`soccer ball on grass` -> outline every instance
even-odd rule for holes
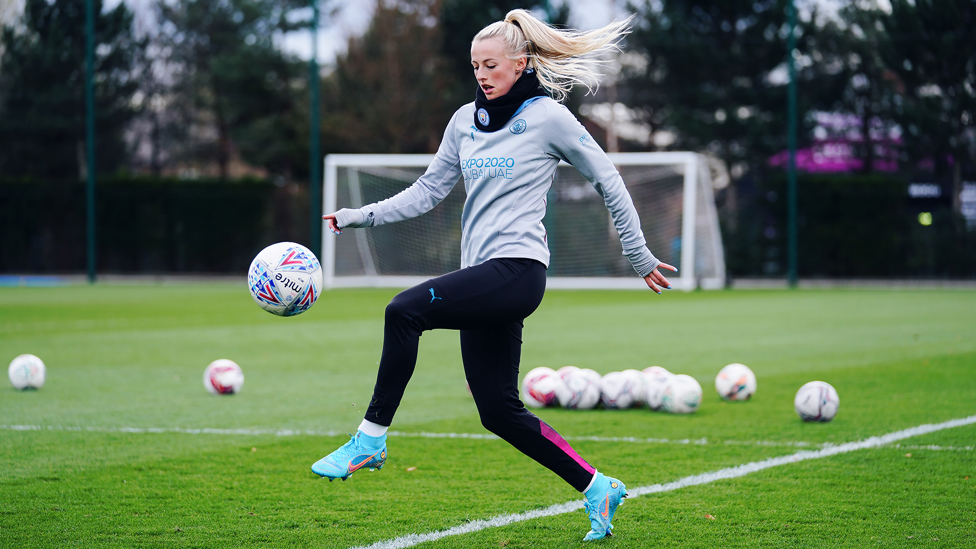
[[[557,391],[563,383],[562,379],[553,369],[546,367],[538,367],[529,371],[524,377],[522,383],[522,400],[527,407],[540,408],[557,405]]]
[[[32,389],[40,389],[44,384],[46,376],[46,370],[45,365],[41,359],[34,355],[30,354],[22,354],[13,359],[10,364],[8,370],[8,375],[11,382],[14,387],[19,390]]]
[[[228,359],[219,359],[209,364],[206,368],[203,375],[203,383],[208,392],[215,394],[234,394],[240,391],[244,382],[244,376],[242,370],[239,365]]]
[[[716,390],[723,400],[734,401],[745,401],[750,399],[755,392],[757,387],[756,377],[752,370],[743,364],[737,363],[732,363],[721,369],[715,380],[715,386]]]
[[[645,402],[652,411],[660,411],[663,405],[664,391],[668,380],[674,375],[664,368],[659,366],[652,366],[642,370],[645,380]]]
[[[633,396],[633,402],[632,406],[639,407],[643,406],[646,402],[647,385],[647,381],[644,374],[640,370],[632,369],[625,369],[622,373],[631,377],[636,388],[635,393]]]
[[[839,408],[839,398],[836,390],[829,383],[821,381],[812,381],[803,385],[798,391],[795,397],[794,405],[796,413],[805,421],[818,422],[829,422],[834,418]]]
[[[643,382],[627,372],[610,372],[602,377],[601,382],[601,401],[604,407],[608,409],[625,409],[637,404],[639,394],[643,389]]]
[[[672,376],[668,381],[665,387],[662,407],[665,411],[676,414],[689,414],[695,412],[698,408],[701,402],[702,394],[702,389],[697,380],[690,376],[685,374],[678,374]]]
[[[564,371],[560,368],[563,384],[557,391],[557,397],[561,406],[568,409],[592,409],[601,401],[601,385],[602,377],[594,370],[586,368],[568,369]]]

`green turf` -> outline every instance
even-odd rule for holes
[[[339,445],[358,425],[371,392],[381,343],[383,310],[394,290],[329,291],[307,314],[283,320],[259,310],[239,285],[0,288],[0,361],[33,352],[47,363],[48,381],[40,391],[0,391],[0,547],[348,547],[449,528],[509,513],[520,513],[579,499],[565,483],[499,440],[391,436],[388,466],[379,472],[358,471],[348,482],[327,483],[309,472],[310,464]],[[634,487],[670,482],[688,476],[932,423],[976,415],[976,292],[961,290],[892,291],[811,290],[672,293],[551,291],[525,325],[522,370],[571,364],[604,372],[657,365],[698,378],[706,395],[698,413],[676,417],[644,410],[538,411],[590,462]],[[614,521],[616,537],[595,544],[601,547],[976,547],[976,424],[900,440],[899,444],[775,467],[742,477],[627,500]],[[423,335],[419,364],[393,428],[402,433],[485,433],[465,387],[456,332],[436,332]],[[581,511],[441,539],[421,547],[577,547],[589,526]],[[841,397],[840,413],[831,424],[805,424],[796,417],[791,404],[798,386],[817,378],[833,383]],[[714,374],[729,362],[744,362],[756,372],[760,388],[750,403],[724,403],[713,391]],[[216,358],[231,358],[243,367],[247,379],[240,395],[212,396],[200,384],[204,366]],[[672,442],[600,442],[575,439],[588,436],[666,439]],[[248,429],[252,434],[219,434],[195,429]]]

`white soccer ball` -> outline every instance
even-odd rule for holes
[[[568,409],[592,409],[599,403],[601,396],[601,376],[592,369],[578,369],[576,370],[568,370],[563,377],[563,385],[557,392],[557,397],[561,406]]]
[[[308,310],[319,297],[322,287],[322,271],[319,261],[313,253],[302,245],[291,242],[280,242],[266,247],[252,261],[248,274],[248,285],[253,299],[261,307],[267,311],[280,316],[293,316]]]
[[[750,399],[755,392],[757,387],[756,377],[752,370],[743,364],[737,363],[732,363],[722,368],[714,381],[716,390],[722,399],[734,401],[745,401]]]
[[[661,409],[663,405],[664,392],[668,381],[673,375],[669,371],[662,367],[658,366],[652,366],[642,370],[645,380],[645,402],[652,411],[656,411]]]
[[[828,383],[821,381],[812,381],[803,385],[798,391],[795,397],[794,406],[797,413],[803,421],[830,422],[835,416],[839,407],[839,398],[836,390]]]
[[[562,379],[553,369],[546,367],[538,367],[529,371],[524,377],[521,384],[522,392],[522,401],[527,406],[535,408],[554,406],[558,403],[557,396],[557,390],[564,384]]]
[[[205,388],[212,394],[233,394],[240,391],[244,382],[244,376],[241,368],[234,362],[228,359],[218,359],[208,365],[205,370],[203,376],[203,383]]]
[[[610,372],[602,377],[601,382],[601,401],[604,407],[608,409],[623,409],[628,408],[634,405],[638,394],[643,387],[636,378],[625,372]]]
[[[633,406],[638,407],[642,406],[646,403],[647,381],[644,375],[641,371],[634,369],[626,369],[621,372],[631,378],[636,388],[635,394],[633,396]]]
[[[678,414],[689,414],[695,412],[698,408],[701,402],[702,394],[702,389],[697,380],[690,376],[683,374],[672,375],[665,387],[663,399],[662,409],[668,412]]]
[[[31,354],[22,354],[13,359],[10,364],[8,370],[8,375],[11,382],[15,388],[19,390],[30,389],[40,389],[44,384],[46,377],[46,367],[42,360],[36,356]]]

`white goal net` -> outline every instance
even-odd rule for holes
[[[678,275],[668,277],[675,289],[720,288],[725,284],[724,254],[708,167],[703,158],[693,153],[610,153],[637,206],[648,247],[657,258],[679,268]],[[364,229],[351,229],[336,237],[323,225],[321,258],[325,287],[407,287],[460,268],[461,214],[465,198],[464,181],[460,181],[446,199],[431,211],[415,219]],[[620,242],[604,201],[593,188],[570,164],[559,165],[549,194],[547,215],[544,220],[551,256],[547,285],[551,288],[647,288],[622,253]],[[357,208],[390,197],[415,182],[433,159],[433,155],[329,155],[325,159],[323,212],[333,212],[341,208]]]

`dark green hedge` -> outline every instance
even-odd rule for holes
[[[879,277],[942,278],[976,278],[976,232],[966,229],[965,222],[952,212],[950,200],[911,200],[908,195],[908,182],[902,177],[882,175],[800,175],[797,184],[798,226],[798,273],[800,277],[864,278]],[[723,226],[728,270],[733,277],[768,276],[784,277],[787,272],[787,208],[785,174],[767,178],[761,182],[745,181],[736,189],[736,209],[724,211]],[[926,226],[919,223],[918,215],[921,211],[931,212],[934,223]]]
[[[99,273],[243,273],[256,252],[271,242],[290,240],[308,244],[308,194],[293,185],[278,187],[268,180],[173,179],[117,177],[100,179],[96,192]],[[799,239],[799,276],[804,277],[863,277],[976,278],[976,231],[967,230],[964,221],[953,214],[948,200],[922,202],[909,200],[906,179],[889,176],[803,176],[798,179]],[[0,179],[0,273],[83,273],[86,269],[85,183]],[[737,184],[735,201],[727,199],[721,211],[728,272],[733,277],[786,276],[786,176],[772,176],[761,181],[745,180]],[[918,222],[919,210],[932,212],[933,224],[925,227]]]
[[[305,197],[278,187],[267,180],[249,179],[243,180],[134,178],[115,177],[99,179],[96,193],[97,271],[104,273],[222,273],[245,272],[255,253],[271,242],[307,236],[307,210],[301,202]],[[0,180],[0,272],[61,273],[86,271],[86,199],[84,183],[29,180]]]

